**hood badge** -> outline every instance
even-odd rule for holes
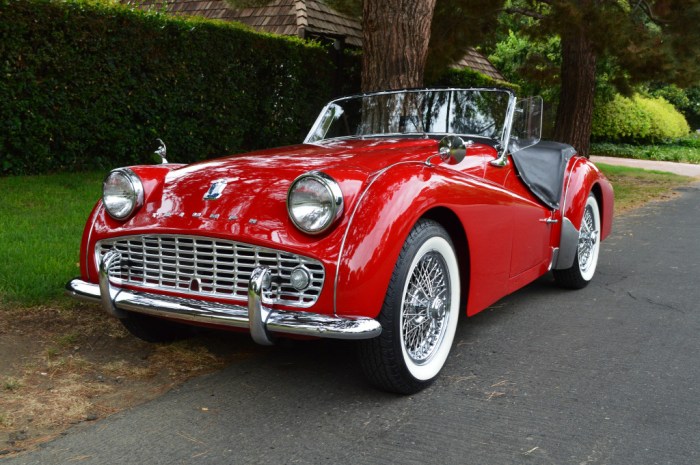
[[[217,180],[211,183],[210,187],[202,199],[206,200],[215,200],[220,198],[227,184],[227,179],[220,179],[222,180]]]

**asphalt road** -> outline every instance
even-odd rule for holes
[[[400,397],[378,392],[364,384],[350,343],[314,341],[267,348],[254,347],[245,336],[235,336],[246,356],[223,371],[194,380],[152,402],[92,424],[81,426],[34,452],[2,462],[9,464],[105,464],[236,463],[253,464],[312,463],[415,464],[700,464],[700,183],[695,183],[678,200],[654,204],[617,219],[613,236],[603,243],[598,273],[592,284],[580,292],[556,289],[547,276],[471,319],[461,322],[453,351],[440,379],[429,389],[412,397]]]

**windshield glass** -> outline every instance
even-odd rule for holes
[[[386,92],[349,97],[336,100],[327,105],[306,139],[307,142],[338,138],[409,135],[452,134],[481,137],[499,141],[503,139],[512,94],[506,91],[486,89],[445,89],[443,90],[425,90]]]

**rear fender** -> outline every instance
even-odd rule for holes
[[[582,157],[573,157],[571,163],[571,167],[565,190],[565,195],[562,207],[562,223],[557,260],[553,267],[555,269],[567,269],[573,265],[578,244],[578,238],[586,202],[590,193],[594,193],[601,212],[601,241],[608,237],[612,229],[612,223],[614,204],[613,190],[610,183],[594,164]]]

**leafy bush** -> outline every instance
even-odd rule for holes
[[[683,115],[674,108],[669,102],[662,98],[650,98],[637,95],[630,98],[617,95],[609,102],[596,105],[593,116],[592,136],[597,140],[616,142],[632,142],[636,143],[655,142],[684,136],[688,134],[690,129]]]
[[[255,32],[232,23],[190,18],[175,18],[87,0],[0,0],[0,174],[23,174],[103,168],[144,162],[155,147],[154,140],[159,136],[167,143],[170,161],[185,162],[246,150],[301,141],[323,104],[332,96],[336,71],[327,52],[320,45]]]
[[[648,91],[652,96],[665,98],[668,101],[677,109],[682,112],[690,126],[695,129],[700,128],[700,86],[693,86],[688,88],[682,89],[672,84],[671,85],[660,83],[650,83]]]

